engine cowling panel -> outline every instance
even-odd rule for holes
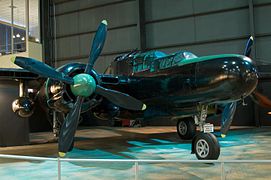
[[[64,83],[56,80],[50,79],[48,79],[45,83],[44,85],[45,91],[44,90],[47,105],[51,108],[59,112],[68,113],[71,108],[72,108],[76,98],[71,89],[70,85]],[[70,63],[72,64],[67,64],[62,66],[57,69],[57,71],[64,73],[66,76],[73,77],[85,71],[86,66],[85,64],[77,63]],[[82,107],[82,112],[88,111],[90,108],[95,106],[99,103],[101,99],[98,95],[94,94],[89,97],[86,97]],[[92,70],[90,74],[96,82],[97,84],[99,80],[99,77],[97,73],[93,70]]]

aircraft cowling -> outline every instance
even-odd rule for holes
[[[12,104],[12,109],[14,113],[21,117],[26,118],[30,117],[34,112],[34,104],[33,100],[27,97],[20,97],[16,99],[15,99]]]
[[[45,82],[44,87],[44,100],[50,108],[54,109],[58,112],[68,113],[73,106],[76,99],[74,95],[71,90],[70,85],[67,84],[56,80],[50,79],[49,79]],[[85,71],[86,65],[81,63],[71,63],[62,66],[57,69],[57,71],[64,73],[66,76],[73,77],[78,74],[82,73]],[[98,104],[99,104],[102,98],[99,96],[95,94],[94,94],[84,100],[82,107],[81,112],[85,112],[89,110],[90,108],[94,107]],[[97,84],[99,80],[99,77],[97,73],[93,70],[92,70],[90,74],[94,79],[95,80]]]

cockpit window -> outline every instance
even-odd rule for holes
[[[190,52],[183,52],[183,55],[186,60],[191,59],[197,58],[197,56]]]
[[[168,54],[163,53],[165,52],[157,51],[149,51],[147,52],[135,54],[134,58],[137,59],[145,59],[143,60],[148,59],[154,59],[163,57],[167,55]]]
[[[167,54],[161,51],[154,51],[154,57],[157,58],[165,57]]]
[[[151,69],[152,72],[154,70],[150,68],[153,67],[153,62],[157,59],[162,58],[167,56],[168,55],[163,52],[159,51],[147,51],[149,52],[135,54],[133,60],[133,72],[138,72],[145,71]]]

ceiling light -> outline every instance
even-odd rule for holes
[[[25,37],[22,37],[21,40],[24,41],[25,39]]]
[[[16,37],[20,38],[20,35],[19,32],[16,36]]]
[[[15,38],[15,35],[13,35],[13,38]]]
[[[269,115],[271,115],[271,111],[266,113]]]

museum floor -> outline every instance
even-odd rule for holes
[[[191,145],[189,141],[184,141],[180,140],[175,132],[175,127],[158,127],[126,128],[92,127],[79,130],[76,135],[75,149],[67,155],[70,158],[121,159],[143,159],[174,160],[178,159],[183,160],[196,160],[196,157],[190,153]],[[220,159],[227,160],[260,160],[271,159],[271,128],[263,128],[235,129],[230,131],[229,135],[224,139],[219,138],[221,146],[221,152]],[[220,164],[208,164],[198,163],[194,164],[174,163],[139,163],[139,170],[138,179],[220,179],[220,173],[221,169]],[[134,163],[127,162],[115,163],[102,162],[97,163],[77,162],[61,162],[62,174],[62,179],[89,179],[93,180],[98,179],[134,179]],[[0,159],[0,175],[1,179],[57,179],[57,162],[53,161],[29,161]],[[35,133],[31,135],[31,141],[33,145],[12,147],[0,147],[0,154],[11,154],[50,157],[57,157],[57,146],[51,133]],[[245,163],[241,164],[225,163],[225,175],[226,179],[271,179],[271,164],[249,164]]]

